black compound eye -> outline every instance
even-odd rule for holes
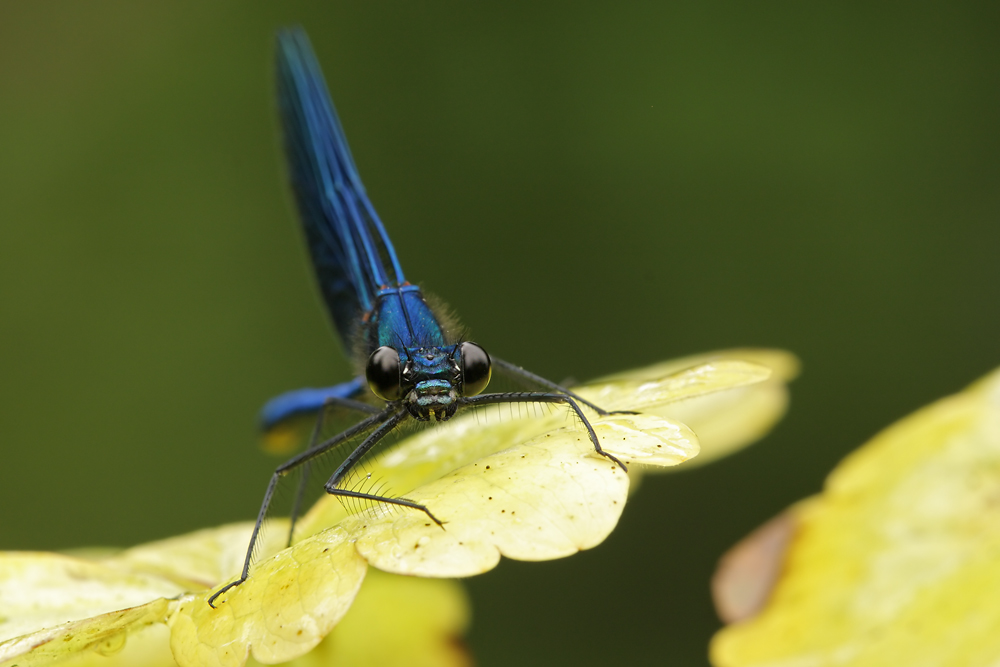
[[[366,366],[366,377],[369,387],[375,395],[387,401],[395,401],[400,399],[402,394],[401,381],[401,372],[402,368],[398,351],[385,345],[376,349],[370,356]]]
[[[480,394],[487,386],[491,377],[491,361],[487,352],[480,346],[471,342],[465,342],[460,345],[460,362],[462,377],[463,396],[472,396]]]

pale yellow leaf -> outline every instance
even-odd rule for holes
[[[617,375],[607,380],[574,389],[607,409],[642,411],[644,418],[659,416],[671,423],[659,422],[661,427],[678,429],[678,438],[701,443],[702,435],[676,414],[690,414],[715,442],[714,458],[759,438],[783,413],[787,402],[784,379],[795,373],[794,357],[777,351],[747,351],[747,355],[768,364],[742,362],[731,358],[737,351],[687,358]],[[566,408],[560,407],[538,414],[528,410],[498,414],[495,410],[467,411],[444,423],[417,433],[367,467],[373,479],[389,482],[394,494],[410,497],[410,491],[495,452],[511,448],[561,428],[573,421]],[[343,519],[346,514],[337,499],[331,497],[318,502],[298,524],[297,533],[305,536]],[[690,451],[677,458],[655,446],[640,458],[638,452],[623,452],[624,456],[644,465],[645,470],[666,469],[694,456]],[[592,411],[586,410],[596,429],[601,420]]]
[[[564,429],[547,434],[536,440],[486,457],[408,495],[413,500],[431,508],[445,524],[442,529],[417,512],[371,511],[349,520],[346,525],[357,537],[358,551],[375,567],[394,573],[446,577],[467,576],[493,569],[502,554],[521,560],[541,560],[563,557],[598,544],[611,532],[624,506],[628,490],[628,476],[614,463],[595,454],[584,431]]]
[[[0,667],[39,667],[60,662],[68,658],[77,658],[82,662],[99,661],[106,656],[113,656],[125,647],[129,635],[139,633],[152,624],[164,622],[168,609],[168,601],[160,598],[143,605],[119,610],[53,626],[7,641],[0,645]]]
[[[625,378],[577,388],[576,393],[607,410],[630,410],[650,412],[663,405],[762,382],[770,377],[773,372],[767,367],[742,361],[728,360],[718,360],[694,366],[657,379]]]
[[[771,372],[770,377],[763,381],[663,404],[655,408],[645,407],[643,411],[674,419],[687,425],[698,435],[701,451],[698,457],[680,469],[685,470],[708,463],[732,453],[764,436],[785,413],[788,403],[788,383],[798,374],[799,364],[794,356],[784,351],[763,349],[733,349],[690,356],[620,373],[595,382],[631,381],[644,382],[673,375],[706,364],[734,361],[750,363],[768,368]],[[651,468],[643,472],[668,472],[675,468]]]
[[[105,566],[112,568],[157,575],[174,581],[188,590],[213,587],[225,578],[242,567],[253,524],[242,522],[198,531],[129,548],[101,559]],[[268,524],[269,529],[259,541],[258,551],[264,558],[285,546],[288,522],[284,519],[272,519]]]
[[[363,580],[367,566],[357,554],[344,529],[334,528],[307,539],[258,564],[254,570],[254,576],[219,598],[214,609],[207,604],[209,592],[187,596],[181,600],[178,612],[171,617],[171,646],[176,660],[183,667],[193,666],[215,667],[243,665],[251,652],[258,661],[269,664],[285,661],[303,654],[315,646],[347,612]]]
[[[18,611],[0,622],[0,637],[8,637],[5,656],[36,667],[72,654],[73,666],[109,659],[108,665],[131,664],[167,665],[171,662],[157,646],[163,632],[149,624],[169,619],[172,653],[181,667],[243,665],[250,655],[267,665],[307,655],[345,616],[365,578],[368,561],[386,571],[441,577],[464,576],[490,570],[502,555],[523,560],[541,560],[562,557],[599,544],[615,526],[628,496],[629,478],[615,463],[597,453],[581,422],[566,407],[469,410],[450,421],[405,439],[365,469],[397,494],[425,504],[445,523],[443,529],[419,511],[376,505],[350,517],[333,497],[317,504],[299,523],[294,546],[279,551],[287,523],[273,527],[248,580],[219,597],[216,610],[207,605],[207,597],[239,572],[251,524],[224,526],[112,553],[89,552],[89,558],[26,554],[25,568],[36,567],[49,556],[86,572],[59,589],[58,577],[16,578],[17,560],[0,561],[0,580],[7,574],[7,590],[35,593],[39,614],[9,604],[0,593],[0,614]],[[614,408],[643,413],[600,415],[586,409],[604,449],[636,468],[672,467],[698,454],[697,437],[668,411],[671,406],[746,391],[751,383],[772,384],[767,368],[730,359],[710,359],[675,375],[644,376],[644,371],[579,390],[596,392]],[[427,656],[440,656],[440,664],[462,664],[467,656],[442,638],[449,633],[461,633],[466,616],[454,590],[402,580],[396,606],[406,610],[406,599],[440,601],[442,608],[414,618],[409,626],[401,616],[399,637],[410,637],[396,649],[389,635],[383,635],[374,654],[388,664],[425,633]],[[364,624],[343,621],[359,633],[327,643],[324,654],[354,661],[363,653]],[[736,412],[753,402],[737,398],[720,406]],[[400,664],[438,664],[411,652]],[[389,600],[393,594],[376,582],[373,597]],[[762,408],[770,413],[760,423],[775,419],[774,402]],[[108,573],[115,575],[92,591],[94,581]],[[52,652],[57,637],[69,650]],[[751,424],[746,414],[734,423]],[[707,420],[714,409],[701,409]],[[369,606],[369,618],[380,615]]]
[[[793,665],[826,666],[991,667],[1000,661],[1000,529],[1000,371],[962,393],[939,401],[890,427],[845,460],[831,475],[821,496],[792,508],[797,530],[785,558],[783,572],[764,611],[751,620],[724,628],[712,642],[712,659],[720,667],[787,667]]]
[[[111,568],[99,563],[67,555],[29,552],[0,553],[0,665],[43,665],[72,654],[92,651],[113,652],[124,643],[127,633],[166,618],[167,597],[176,595],[183,590],[171,582],[154,577]]]
[[[370,570],[354,603],[346,616],[314,650],[288,663],[281,663],[291,667],[326,667],[334,665],[356,667],[469,667],[473,662],[461,641],[469,621],[469,602],[462,586],[457,581],[403,577]]]

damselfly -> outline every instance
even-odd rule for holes
[[[364,360],[364,376],[329,388],[297,390],[280,396],[267,403],[262,414],[265,429],[304,413],[319,412],[309,447],[276,469],[267,488],[250,541],[241,575],[209,598],[210,606],[224,592],[247,580],[257,538],[281,477],[347,442],[360,439],[323,486],[330,495],[404,507],[425,513],[435,524],[443,525],[430,508],[406,499],[344,488],[345,477],[378,443],[406,420],[447,421],[461,408],[502,403],[560,403],[568,407],[583,424],[596,451],[625,470],[623,462],[604,451],[580,403],[602,415],[608,413],[557,384],[490,355],[477,343],[461,340],[430,307],[419,287],[407,281],[389,238],[364,189],[308,38],[300,28],[279,33],[277,53],[277,91],[290,177],[320,289],[345,349],[358,351]],[[327,439],[319,438],[326,409],[335,405],[365,413],[369,416],[342,433]],[[495,367],[547,390],[530,392],[484,393]],[[383,408],[358,400],[368,390],[385,403]]]

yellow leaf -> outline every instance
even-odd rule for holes
[[[323,499],[300,523],[303,535],[322,527],[321,521],[340,520],[333,530],[354,544],[358,555],[381,570],[401,574],[441,577],[458,577],[479,574],[495,567],[502,555],[523,560],[541,560],[563,557],[600,544],[613,529],[627,500],[629,478],[614,463],[596,453],[581,423],[567,422],[565,414],[511,416],[494,424],[482,412],[461,415],[443,425],[417,433],[368,467],[374,478],[390,484],[394,492],[429,508],[445,523],[443,529],[421,513],[380,504],[345,519],[336,498]],[[274,640],[249,633],[267,613],[295,616],[299,613],[296,589],[245,615],[244,624],[217,624],[210,641],[192,631],[215,618],[201,596],[185,604],[174,623],[174,650],[181,664],[210,664],[202,653],[207,643],[213,656],[225,654],[221,664],[238,664],[245,654],[233,648],[252,645],[256,659],[268,662],[292,657],[294,649],[281,645],[266,656],[260,652],[261,643]],[[770,369],[743,362],[720,360],[656,380],[621,380],[588,389],[616,409],[642,409],[767,380]],[[698,454],[696,436],[682,424],[650,414],[612,414],[590,420],[605,448],[629,462],[640,461],[647,465],[675,465]],[[234,601],[242,605],[246,595],[259,600],[255,589],[269,584],[274,569],[293,579],[301,566],[296,552],[328,539],[329,529],[308,537],[254,569],[249,580],[220,598],[222,608]],[[202,644],[193,654],[182,654],[182,647],[192,641]],[[323,632],[307,635],[308,642],[317,643]]]
[[[695,432],[702,451],[696,460],[719,458],[761,437],[784,413],[787,403],[786,381],[796,376],[797,360],[787,353],[769,350],[734,350],[688,357],[622,373],[573,390],[609,410],[641,410],[645,415],[659,416],[686,433]],[[522,444],[561,427],[568,421],[564,408],[541,414],[512,411],[499,418],[488,410],[461,413],[448,422],[417,433],[370,466],[373,479],[391,482],[392,491],[400,496],[490,454]],[[331,496],[318,502],[297,525],[296,535],[309,535],[341,520],[347,515],[339,501]],[[622,452],[626,458],[644,464],[643,471],[668,470],[681,459],[665,462],[639,459],[637,452]],[[738,360],[741,354],[755,363]]]
[[[183,590],[171,582],[140,574],[107,567],[100,563],[67,555],[25,552],[0,554],[0,665],[43,665],[74,654],[94,652],[112,653],[124,645],[127,633],[166,619],[168,603],[163,598],[176,595]]]
[[[764,611],[751,620],[724,628],[712,641],[712,660],[718,667],[810,665],[984,667],[1000,663],[1000,606],[995,595],[1000,588],[1000,492],[1000,372],[994,373],[964,392],[934,403],[888,428],[842,462],[831,475],[821,496],[792,508],[796,528],[781,576]]]
[[[470,410],[447,423],[408,437],[367,468],[397,493],[427,506],[445,523],[442,529],[420,512],[380,504],[350,516],[332,496],[320,501],[298,524],[296,543],[279,551],[282,526],[270,531],[272,542],[260,544],[263,556],[244,583],[227,591],[211,609],[207,597],[239,573],[251,526],[244,523],[185,535],[110,554],[91,553],[89,558],[35,554],[0,557],[0,614],[17,611],[19,622],[0,622],[1,655],[23,665],[41,665],[71,654],[76,665],[90,664],[97,651],[106,654],[122,649],[108,664],[170,664],[157,621],[170,624],[170,647],[179,666],[243,665],[250,656],[267,665],[307,655],[345,617],[365,579],[368,563],[388,572],[439,577],[469,576],[495,567],[501,555],[528,561],[563,557],[600,543],[615,526],[627,499],[630,478],[615,463],[597,453],[581,422],[566,410],[517,413],[498,421],[489,409]],[[640,414],[589,415],[604,449],[628,463],[654,468],[676,465],[698,454],[695,433],[668,412],[679,401],[687,404],[776,382],[768,368],[727,358],[705,358],[676,374],[656,377],[642,370],[579,389],[618,410],[642,410]],[[373,599],[395,598],[399,610],[435,601],[440,607],[398,616],[393,635],[356,621],[349,637],[341,629],[319,651],[346,660],[363,654],[366,641],[377,641],[379,664],[464,664],[467,656],[449,641],[464,628],[466,613],[461,592],[448,582],[421,582],[378,574],[369,588]],[[46,598],[49,575],[19,580],[17,558],[25,558],[24,568],[72,564],[82,574]],[[757,401],[767,418],[740,416],[733,424],[771,423],[784,405]],[[701,408],[703,417],[718,409],[740,411],[749,394],[745,398]],[[360,608],[359,618],[390,618],[389,612],[371,605]],[[39,604],[36,617],[8,601],[12,597]],[[96,604],[81,603],[93,588]]]
[[[175,594],[177,590],[170,582],[128,572],[126,562],[144,569],[156,548],[164,547],[163,555],[182,553],[204,566],[215,556],[245,546],[251,524],[238,524],[144,545],[103,559],[101,563],[64,555],[32,553],[0,555],[0,606],[13,616],[0,619],[0,630],[15,634],[27,628],[36,630],[0,644],[0,666],[37,667],[54,663],[67,667],[173,667],[177,665],[169,649],[169,631],[163,623],[183,605],[159,597],[144,605],[93,615],[94,610],[112,607],[160,593]],[[396,665],[462,667],[471,663],[459,640],[468,623],[468,600],[458,582],[397,577],[373,570],[367,577],[352,609],[315,650],[287,664],[304,667],[332,664],[379,667]],[[170,576],[186,577],[186,567],[178,567]],[[204,547],[200,559],[198,545]],[[131,560],[138,553],[144,558]],[[37,630],[38,624],[50,626]]]
[[[2,657],[13,656],[0,662],[3,667],[39,667],[53,663],[75,665],[108,664],[108,657],[117,658],[130,637],[144,636],[158,623],[162,623],[168,611],[168,601],[161,598],[137,607],[119,610],[47,628],[4,643],[0,648]],[[141,663],[145,665],[172,665],[169,654],[161,649],[158,656],[152,656],[153,660]]]
[[[408,494],[411,499],[432,508],[445,525],[443,529],[417,513],[369,512],[350,519],[346,525],[357,535],[357,550],[375,567],[400,574],[446,577],[469,576],[490,570],[498,563],[501,554],[520,560],[544,560],[567,556],[600,543],[613,530],[626,501],[629,478],[614,462],[596,457],[585,432],[574,429],[564,429],[482,459]]]
[[[785,413],[788,403],[787,383],[795,378],[799,369],[798,361],[792,354],[778,350],[754,349],[734,349],[690,356],[657,364],[608,377],[601,381],[629,380],[647,381],[676,374],[707,364],[723,362],[747,362],[771,370],[770,377],[762,381],[697,396],[677,397],[677,400],[654,407],[645,407],[642,411],[680,421],[688,426],[698,435],[701,451],[697,458],[685,465],[684,469],[700,466],[732,453],[764,436]],[[668,472],[674,468],[652,468],[643,472]],[[758,371],[747,370],[750,377]],[[739,380],[738,373],[734,373],[734,379]]]
[[[473,662],[460,641],[468,625],[469,604],[462,586],[455,581],[394,576],[371,569],[351,610],[324,640],[311,652],[286,664],[290,667],[326,667],[332,665],[348,665],[352,667],[467,667]]]
[[[103,564],[108,568],[125,569],[170,579],[187,590],[196,590],[214,586],[242,567],[253,524],[243,522],[198,531],[137,546],[114,553],[102,559]],[[259,552],[264,556],[272,554],[285,546],[288,522],[282,518],[269,521],[269,529],[259,543]]]
[[[364,578],[367,566],[358,555],[343,528],[333,528],[293,546],[258,564],[252,577],[242,585],[230,590],[214,609],[207,604],[208,592],[186,596],[180,602],[178,612],[171,617],[171,649],[179,665],[221,666],[243,665],[251,651],[258,661],[268,664],[289,660],[303,654],[316,646],[348,610]]]

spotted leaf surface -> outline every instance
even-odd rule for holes
[[[52,554],[0,554],[0,665],[44,665],[63,660],[69,665],[243,665],[249,660],[270,664],[335,656],[352,664],[364,664],[365,646],[377,641],[371,664],[467,664],[468,656],[454,645],[468,619],[463,595],[452,581],[418,581],[396,575],[462,577],[490,570],[503,556],[524,560],[557,559],[600,544],[614,528],[628,498],[630,475],[596,452],[582,423],[566,410],[513,411],[503,419],[486,409],[469,412],[400,441],[395,448],[370,464],[369,472],[403,496],[426,505],[445,523],[441,528],[420,511],[376,504],[351,515],[331,496],[320,501],[299,521],[295,543],[289,549],[265,542],[247,581],[223,594],[212,609],[206,602],[211,593],[237,576],[252,525],[247,523],[209,529],[116,552],[71,556]],[[587,414],[605,450],[637,469],[662,469],[690,460],[699,452],[698,437],[676,414],[686,409],[710,430],[714,419],[728,422],[717,439],[730,449],[750,441],[781,414],[785,373],[723,353],[684,360],[679,366],[642,369],[578,389],[582,394],[632,414]],[[391,638],[384,632],[385,623],[352,621],[351,605],[359,598],[358,618],[389,618],[394,612],[364,601],[367,594],[395,610],[422,608],[425,612],[399,616]],[[279,522],[267,535],[279,541],[287,524]],[[758,352],[756,362],[781,360],[780,354]]]

